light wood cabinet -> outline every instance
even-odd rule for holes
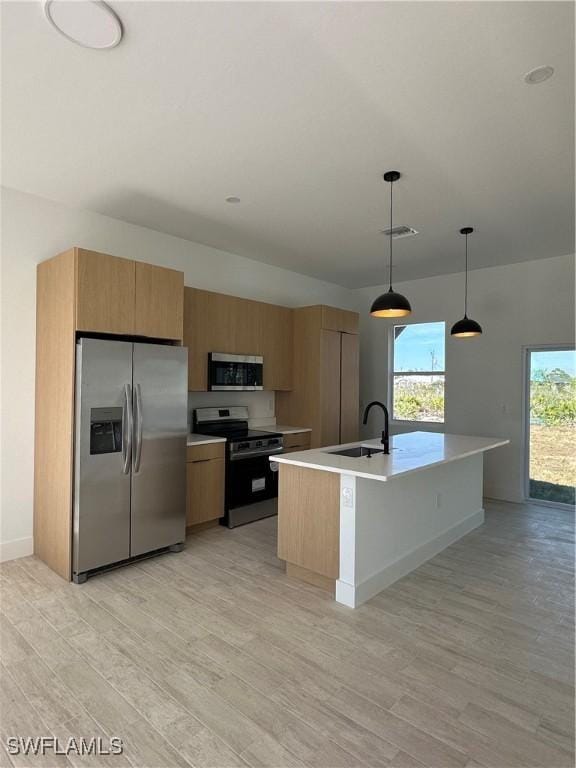
[[[235,297],[230,297],[233,298],[230,315],[230,320],[232,325],[231,334],[232,350],[223,350],[230,351],[234,354],[263,355],[262,341],[261,302]]]
[[[320,386],[319,401],[320,429],[320,446],[335,445],[341,443],[340,436],[341,371],[341,333],[337,331],[321,329],[320,334]]]
[[[224,443],[190,446],[187,450],[187,527],[191,527],[199,524],[218,519],[224,516],[225,488],[225,476]]]
[[[264,389],[269,390],[290,390],[292,386],[292,380],[293,310],[285,307],[262,303],[260,304],[261,352],[264,358]]]
[[[279,472],[278,521],[278,557],[287,562],[288,575],[292,575],[290,571],[290,565],[295,566],[301,572],[292,574],[307,581],[306,574],[315,574],[330,580],[339,579],[340,491],[340,478],[338,474],[281,464]],[[321,587],[324,579],[311,581]]]
[[[306,450],[310,449],[311,431],[306,431],[302,432],[285,434],[283,438],[283,452],[286,453]]]
[[[341,342],[340,369],[340,443],[353,442],[359,440],[359,338],[356,334],[340,333]]]
[[[70,580],[71,569],[72,492],[75,342],[75,255],[73,249],[38,265],[37,271],[36,365],[35,418],[34,503],[34,553],[64,579]]]
[[[76,268],[76,329],[80,331],[127,335],[134,334],[135,261],[77,248],[75,252]]]
[[[183,336],[183,272],[83,249],[71,249],[75,256],[76,292],[75,300],[76,330],[87,332],[120,335],[133,335],[151,338],[181,341]]]
[[[182,272],[141,262],[135,262],[135,294],[134,331],[135,335],[153,338],[181,340],[183,336],[183,318],[184,276]]]
[[[359,387],[358,342],[356,334],[349,334],[336,329],[344,327],[358,328],[358,315],[349,311],[319,306],[294,309],[293,370],[293,381],[292,390],[288,392],[278,392],[276,396],[276,415],[279,422],[290,424],[304,423],[312,428],[311,448],[358,440],[359,427]],[[328,324],[336,328],[325,328]]]
[[[264,389],[289,389],[291,385],[292,309],[199,289],[186,287],[184,291],[184,344],[189,348],[189,391],[206,391],[208,387],[208,375],[207,362],[209,352],[220,352],[233,354],[262,355],[264,359]]]
[[[208,352],[235,352],[234,327],[234,320],[236,301],[234,297],[193,288],[185,287],[184,292],[184,344],[189,349],[188,387],[190,391],[206,391],[208,387]]]
[[[350,334],[358,334],[359,322],[359,318],[358,313],[347,310],[326,306],[321,306],[321,326],[323,329],[337,331]]]
[[[199,461],[203,461],[211,459],[225,458],[225,442],[216,442],[204,444],[187,446],[187,462]]]

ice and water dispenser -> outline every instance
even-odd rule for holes
[[[90,454],[103,454],[121,452],[122,448],[122,427],[123,409],[120,407],[100,408],[92,408],[90,412]]]

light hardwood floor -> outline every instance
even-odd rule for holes
[[[275,555],[275,519],[269,519],[232,531],[217,527],[194,536],[184,553],[157,558],[95,578],[80,586],[65,583],[33,557],[0,565],[2,683],[1,737],[55,735],[62,739],[113,735],[124,739],[123,757],[23,758],[0,753],[0,766],[117,766],[140,768],[258,766],[332,768],[354,766],[473,768],[480,766],[540,766],[548,768],[573,765],[573,519],[568,513],[537,506],[488,503],[486,524],[354,612],[338,605],[319,589],[286,578]]]

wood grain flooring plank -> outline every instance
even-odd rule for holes
[[[574,522],[571,514],[531,504],[518,505],[486,501],[486,523],[354,611],[337,604],[323,591],[287,578],[276,554],[276,521],[273,517],[238,529],[214,528],[189,536],[185,552],[152,559],[100,575],[81,586],[64,582],[34,557],[0,564],[0,684],[3,688],[3,734],[18,727],[30,735],[126,737],[127,753],[117,758],[62,757],[54,768],[111,765],[162,768],[167,765],[196,768],[366,768],[561,768],[574,764]],[[0,754],[1,766],[51,765]]]
[[[70,695],[69,689],[64,686],[61,680],[39,657],[29,657],[24,661],[11,664],[8,669],[10,674],[34,710],[38,713],[42,720],[49,728],[53,728],[75,718],[81,708],[77,700]]]
[[[475,704],[469,704],[459,718],[460,722],[490,738],[513,752],[522,761],[525,766],[553,766],[557,768],[573,766],[573,756],[561,749],[544,742],[535,735]]]

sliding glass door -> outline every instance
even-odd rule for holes
[[[558,504],[575,504],[576,461],[576,353],[572,347],[554,347],[538,348],[527,348],[526,356],[527,408],[526,442],[527,462],[527,495],[532,500]]]

